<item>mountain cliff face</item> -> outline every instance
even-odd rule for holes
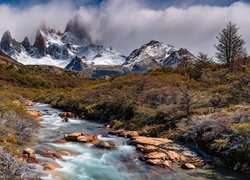
[[[76,16],[67,23],[64,33],[58,32],[54,29],[47,27],[46,23],[43,21],[37,30],[34,44],[32,45],[27,37],[20,43],[13,39],[10,32],[7,31],[3,34],[0,45],[0,49],[17,61],[25,65],[51,65],[77,71],[90,71],[96,69],[100,72],[103,70],[103,74],[108,70],[110,74],[125,74],[129,72],[145,72],[153,68],[157,68],[163,66],[176,66],[185,60],[192,62],[196,57],[190,53],[187,49],[178,49],[171,45],[166,45],[158,41],[153,40],[146,44],[135,50],[127,57],[122,55],[114,50],[110,47],[106,47],[93,43],[90,36],[85,28],[82,24],[79,16]]]

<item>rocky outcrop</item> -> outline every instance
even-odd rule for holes
[[[143,154],[139,159],[146,162],[147,164],[161,166],[159,167],[170,168],[174,164],[178,165],[183,168],[186,169],[191,169],[195,168],[195,165],[199,166],[204,165],[204,163],[200,157],[195,153],[189,149],[181,145],[177,144],[171,140],[163,138],[156,138],[140,136],[136,136],[132,138],[131,138],[129,142],[130,145],[133,145],[137,147],[135,148],[143,153]]]
[[[85,143],[93,143],[97,141],[97,135],[92,135],[86,134],[79,132],[75,132],[71,134],[65,134],[64,137],[66,141],[78,142]]]
[[[12,48],[13,39],[12,38],[10,31],[8,31],[4,32],[4,33],[1,40],[0,47],[2,50],[9,54],[13,53],[11,48]]]
[[[36,34],[36,38],[35,41],[34,46],[36,49],[38,53],[37,55],[39,58],[39,56],[41,57],[46,55],[46,42],[40,29],[38,29]]]
[[[61,155],[54,150],[47,146],[41,146],[35,149],[35,151],[36,153],[41,155],[41,156],[53,159],[53,160],[58,159],[63,159]]]
[[[115,144],[111,141],[99,141],[96,145],[95,143],[95,147],[103,149],[114,149],[115,148]]]
[[[29,41],[28,37],[25,37],[21,44],[22,44],[26,51],[30,53],[31,51],[31,45]]]

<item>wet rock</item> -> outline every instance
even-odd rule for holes
[[[233,169],[235,170],[233,171],[238,171],[241,167],[242,166],[240,162],[239,162],[235,164]]]
[[[68,123],[69,122],[69,118],[65,117],[62,121],[63,122],[67,122]]]
[[[35,164],[39,162],[38,161],[36,158],[35,151],[34,150],[30,148],[27,148],[23,150],[22,158],[25,159],[27,159],[25,160],[29,163]]]
[[[40,119],[41,113],[39,110],[27,110],[27,113],[34,117],[36,119]]]
[[[37,148],[36,148],[35,152],[38,154],[40,154],[42,156],[47,157],[53,159],[63,159],[61,155],[54,150],[46,146],[41,146]]]
[[[74,132],[76,133],[69,134],[65,134],[64,137],[66,141],[80,142],[85,143],[92,143],[96,141],[97,139],[97,135],[90,135],[79,132]]]
[[[60,167],[60,165],[59,165],[55,162],[42,162],[41,165],[43,166],[43,170],[46,171],[50,171],[55,170],[55,169]]]
[[[64,118],[76,118],[76,115],[74,113],[70,112],[63,112],[59,114],[59,117]]]
[[[26,106],[33,106],[34,104],[35,103],[31,101],[27,101],[23,104]]]
[[[55,140],[50,143],[59,144],[66,144],[67,142],[67,141],[63,139],[58,139],[60,140]]]
[[[69,134],[65,134],[64,137],[66,141],[78,141],[77,138],[78,137],[85,134],[82,133],[80,132],[76,132]]]
[[[96,141],[97,139],[97,135],[86,135],[88,134],[77,137],[77,142],[88,143],[92,143]]]
[[[119,130],[114,130],[116,131],[109,131],[108,134],[113,135],[121,136],[122,137],[129,138],[139,136],[138,132],[134,131]]]
[[[115,148],[115,144],[111,141],[100,141],[96,144],[95,145],[96,147],[104,149],[111,149]]]
[[[169,170],[171,166],[171,162],[166,160],[154,159],[150,159],[146,161],[147,164],[155,166],[159,166],[163,168],[168,168]]]
[[[164,153],[155,152],[151,152],[151,153],[146,154],[141,157],[140,160],[147,161],[145,160],[154,159],[160,159],[164,160],[166,156],[166,154]]]
[[[181,168],[189,170],[190,169],[195,169],[196,168],[195,165],[194,165],[190,163],[184,163],[186,164],[182,164],[181,167]]]

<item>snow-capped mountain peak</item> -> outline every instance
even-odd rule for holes
[[[183,49],[178,49],[171,45],[166,45],[161,42],[153,40],[148,43],[145,44],[139,48],[133,51],[127,58],[124,64],[123,65],[128,68],[132,71],[140,72],[144,72],[148,70],[148,69],[155,68],[162,66],[174,66],[178,65],[183,57],[183,56],[187,56],[189,58],[194,58],[194,56],[186,50],[186,51],[181,50]]]

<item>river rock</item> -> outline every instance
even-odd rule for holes
[[[181,168],[189,170],[190,169],[195,169],[196,168],[193,164],[189,163],[184,163],[186,164],[182,164],[181,167]]]
[[[27,113],[34,117],[36,119],[40,119],[41,113],[39,110],[27,110]]]
[[[59,144],[66,144],[67,142],[67,141],[63,139],[58,139],[60,140],[55,140],[50,143]]]
[[[92,143],[96,141],[97,139],[97,135],[82,135],[77,137],[77,142],[88,143]]]
[[[138,132],[134,131],[119,130],[114,130],[116,131],[109,131],[108,134],[113,135],[121,136],[122,137],[129,138],[139,136]]]
[[[27,101],[23,104],[26,106],[33,106],[34,104],[35,103],[31,101]]]
[[[170,142],[172,143],[172,141],[168,139],[160,138],[154,138],[141,136],[137,136],[132,138],[131,139],[129,142],[130,145],[135,145],[139,144],[144,145],[150,145],[160,147],[158,146],[163,145]]]
[[[27,148],[23,150],[23,154],[22,155],[23,159],[26,159],[27,163],[31,163],[34,164],[38,163],[38,161],[36,157],[35,152],[34,150],[30,148]]]
[[[233,169],[235,170],[233,171],[236,171],[240,169],[241,167],[241,163],[239,162],[235,164]]]
[[[77,137],[84,135],[83,133],[79,132],[75,132],[70,134],[65,134],[64,137],[66,141],[77,141]]]
[[[56,159],[63,159],[61,155],[54,150],[46,146],[41,146],[37,148],[36,148],[35,152],[38,154],[40,154],[42,156],[50,158],[55,160]]]
[[[41,166],[43,166],[43,170],[46,171],[50,171],[55,170],[55,169],[60,167],[60,165],[59,165],[55,162],[43,162],[42,161]]]
[[[70,112],[63,112],[58,115],[58,116],[62,118],[76,118],[76,115],[74,113]]]
[[[106,149],[111,149],[115,148],[115,144],[111,141],[100,141],[96,144],[95,145],[96,147]]]
[[[163,168],[168,168],[169,170],[171,166],[171,162],[166,160],[154,159],[150,159],[146,161],[147,164],[155,166],[159,166]]]
[[[80,142],[85,143],[92,143],[96,141],[97,139],[97,135],[90,135],[79,132],[74,132],[76,133],[69,134],[65,134],[64,137],[66,141]]]

